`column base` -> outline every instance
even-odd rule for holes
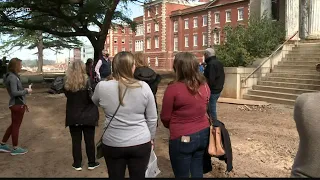
[[[320,40],[320,34],[311,34],[313,35],[309,35],[305,38],[308,40]]]

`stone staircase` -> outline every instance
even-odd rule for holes
[[[320,43],[299,43],[298,47],[294,47],[279,63],[279,64],[275,66],[272,72],[267,74],[267,75],[259,80],[257,84],[252,87],[252,90],[248,90],[248,93],[244,95],[244,99],[263,101],[281,104],[294,105],[296,99],[300,94],[305,93],[311,92],[320,91],[320,72],[316,72],[316,64],[320,63]]]

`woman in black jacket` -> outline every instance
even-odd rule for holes
[[[139,52],[134,54],[135,62],[136,70],[135,68],[134,77],[135,79],[143,81],[147,83],[151,89],[155,97],[156,105],[157,106],[156,94],[157,92],[158,86],[161,80],[161,76],[155,72],[155,71],[150,68],[149,67],[148,63],[146,62],[143,53]]]
[[[98,124],[99,114],[98,107],[92,102],[91,97],[90,89],[92,82],[86,73],[85,64],[81,61],[75,61],[70,64],[69,68],[66,73],[65,80],[64,91],[67,98],[66,111],[66,126],[69,126],[70,132],[72,139],[72,147],[74,163],[72,165],[74,169],[78,171],[82,170],[82,154],[81,149],[82,135],[83,133],[86,147],[86,151],[88,159],[88,169],[92,170],[99,166],[99,162],[96,162],[95,155],[95,144],[94,140],[95,132],[95,128]]]

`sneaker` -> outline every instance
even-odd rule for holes
[[[7,153],[11,152],[12,149],[6,144],[2,145],[0,145],[0,152],[4,152]]]
[[[11,152],[11,155],[14,155],[12,156],[17,155],[22,155],[27,153],[29,151],[27,150],[19,147],[15,149],[14,148]]]
[[[95,163],[89,164],[88,167],[89,170],[92,170],[100,166],[100,163],[96,162]]]
[[[72,167],[77,171],[81,171],[82,169],[82,167],[80,166],[75,166],[73,163]]]

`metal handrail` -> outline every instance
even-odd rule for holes
[[[242,82],[246,82],[247,78],[248,79],[258,70],[275,54],[290,40],[297,35],[299,31],[296,32],[282,44],[266,59],[253,71],[245,78],[240,81]],[[271,66],[270,68],[272,68]]]

